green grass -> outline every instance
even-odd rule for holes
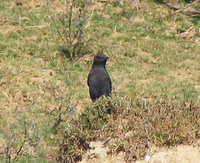
[[[183,14],[177,14],[175,18],[158,19],[164,14],[171,12],[164,4],[151,1],[142,2],[140,13],[143,17],[139,16],[136,10],[125,2],[121,3],[117,1],[99,2],[91,15],[91,12],[86,12],[87,24],[85,39],[87,41],[80,56],[70,60],[61,53],[61,47],[66,46],[56,28],[64,28],[61,24],[54,25],[52,15],[58,23],[64,6],[61,1],[49,2],[43,2],[39,4],[35,1],[28,2],[22,1],[20,6],[12,0],[0,1],[0,12],[2,16],[0,20],[0,71],[0,132],[0,162],[54,162],[58,159],[62,160],[81,159],[82,155],[86,151],[91,140],[105,140],[108,136],[113,139],[109,145],[110,154],[115,154],[120,151],[125,151],[127,161],[145,156],[144,144],[148,141],[158,146],[169,145],[169,146],[189,142],[198,138],[196,133],[200,124],[198,109],[200,105],[199,94],[200,90],[199,61],[199,44],[200,38],[197,32],[192,38],[187,39],[176,36],[193,26],[198,31],[200,24],[197,18],[189,17]],[[103,51],[110,57],[106,66],[113,82],[113,99],[101,100],[96,103],[92,103],[89,97],[87,82],[87,76],[92,64],[93,57],[98,51]],[[135,143],[132,138],[125,138],[126,133],[133,132],[138,136]],[[90,3],[86,8],[91,11],[95,4]],[[162,123],[158,126],[154,125],[160,118]],[[180,125],[188,129],[186,133],[182,127],[178,128]],[[135,150],[132,146],[137,146],[139,150]],[[121,129],[117,130],[118,125],[122,125]],[[153,126],[153,132],[150,131],[150,126]],[[178,129],[179,135],[174,131]],[[165,119],[167,115],[172,116]],[[159,13],[156,9],[161,9]],[[144,112],[145,117],[141,117]],[[121,134],[125,136],[117,137]],[[161,115],[160,108],[163,111]],[[65,143],[69,141],[74,143]],[[147,130],[143,130],[145,126]],[[66,147],[69,149],[67,153]]]

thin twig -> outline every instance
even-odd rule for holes
[[[69,33],[68,31],[69,35],[69,39],[71,40],[69,40],[70,44],[70,47],[72,43],[71,36],[71,30],[72,16],[73,4],[74,2],[71,3],[70,1],[70,8],[68,14],[69,12],[68,26]]]
[[[135,7],[138,14],[142,19],[143,17],[140,12],[140,10],[139,12],[140,6],[136,5],[138,6]]]
[[[68,43],[66,41],[63,37],[60,31],[59,32],[59,27],[58,27],[54,18],[54,14],[52,17],[52,14],[50,10],[49,4],[49,0],[47,0],[47,6],[48,10],[51,15],[51,18],[56,28],[56,30],[61,37],[61,40],[62,38],[63,42]]]
[[[178,10],[174,12],[170,15],[174,15],[180,12],[182,12],[188,14],[192,16],[200,16],[200,12],[196,10],[190,10],[186,8],[188,8],[195,5],[199,2],[200,2],[200,0],[197,0],[189,4],[184,7],[180,7],[171,3],[167,0],[162,1],[168,6],[172,8]]]
[[[7,143],[7,146],[5,150],[6,155],[6,159],[8,163],[12,162],[11,161],[10,147]]]
[[[26,140],[25,138],[21,145],[19,149],[16,154],[15,159],[14,157],[14,162],[17,161],[17,157],[21,151],[26,141]]]
[[[138,14],[141,18],[143,17],[140,12],[141,11],[139,11],[141,6],[140,5],[140,0],[134,0],[133,3],[135,2],[135,8]]]
[[[94,6],[90,15],[90,17],[87,24],[86,24],[85,28],[89,27],[90,22],[94,13],[95,7],[96,9],[96,3],[95,6]]]

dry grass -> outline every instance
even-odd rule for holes
[[[71,61],[60,54],[60,46],[64,44],[52,21],[52,11],[55,19],[60,17],[65,10],[64,1],[49,0],[49,7],[45,1],[32,0],[28,1],[22,0],[18,2],[10,0],[0,2],[0,14],[4,16],[0,17],[0,35],[2,39],[0,45],[0,100],[1,104],[0,111],[0,162],[12,161],[33,162],[50,161],[55,162],[57,158],[61,160],[80,160],[83,154],[88,147],[89,141],[100,139],[104,140],[110,139],[109,144],[111,154],[121,151],[126,151],[126,160],[136,159],[144,155],[146,150],[145,146],[150,144],[163,145],[173,145],[190,142],[198,138],[199,116],[199,107],[200,103],[199,96],[200,89],[199,62],[199,47],[200,41],[199,32],[200,24],[196,19],[180,14],[173,18],[159,20],[160,16],[169,14],[170,10],[161,4],[151,1],[145,1],[141,3],[140,13],[143,17],[139,16],[135,9],[124,1],[107,1],[95,2],[88,7],[94,14],[86,13],[88,38],[89,42],[88,48],[91,53]],[[92,62],[93,55],[102,50],[110,56],[107,67],[113,82],[113,99],[100,101],[94,104],[90,101],[86,81]],[[189,37],[180,37],[183,33],[192,27],[196,29]],[[60,145],[63,153],[60,154]]]

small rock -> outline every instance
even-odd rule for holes
[[[150,160],[150,156],[148,155],[145,156],[145,161],[149,162],[148,161]]]

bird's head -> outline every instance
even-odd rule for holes
[[[100,65],[105,66],[106,63],[109,57],[107,55],[103,54],[97,54],[94,58],[93,66],[94,65]]]

